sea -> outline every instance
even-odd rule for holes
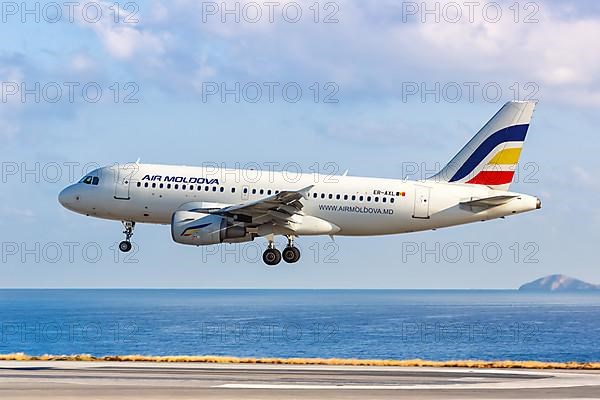
[[[330,358],[454,360],[458,359],[568,361],[600,361],[600,292],[558,293],[531,293],[508,290],[190,290],[85,289],[49,290],[29,289],[25,290],[0,290],[0,354],[21,352],[32,355],[54,354],[129,355],[213,355],[247,357],[317,357]]]

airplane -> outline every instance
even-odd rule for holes
[[[293,242],[298,237],[317,235],[342,236],[366,236],[396,234],[429,230],[500,218],[541,208],[541,200],[533,196],[509,191],[536,103],[531,101],[510,101],[503,106],[442,170],[428,178],[414,181],[352,176],[329,176],[316,173],[300,174],[292,179],[282,172],[222,168],[142,164],[138,162],[96,169],[60,192],[58,200],[62,206],[76,213],[123,223],[125,238],[119,245],[120,251],[129,252],[134,228],[138,223],[169,224],[172,238],[177,243],[196,246],[247,242],[259,237],[268,240],[262,259],[269,267],[279,264],[282,259],[289,264],[300,260],[300,252]],[[275,246],[274,238],[277,234],[287,237],[287,245],[281,253]]]

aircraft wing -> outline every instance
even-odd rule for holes
[[[314,185],[312,185],[296,191],[282,191],[276,194],[260,199],[216,209],[214,208],[198,208],[192,209],[189,211],[215,214],[231,218],[235,221],[251,225],[258,225],[270,222],[276,224],[286,226],[292,222],[293,216],[302,214],[303,205],[300,199],[305,198]]]
[[[476,199],[462,202],[460,204],[461,207],[470,209],[472,211],[481,211],[484,209],[495,207],[509,202],[519,196],[513,195],[500,195],[498,196],[492,196],[492,197]]]

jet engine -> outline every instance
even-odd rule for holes
[[[225,218],[217,215],[200,213],[187,211],[177,211],[172,215],[171,228],[172,239],[177,243],[193,245],[210,245],[214,244],[252,241],[254,239],[254,235],[248,232],[245,227],[230,222]]]

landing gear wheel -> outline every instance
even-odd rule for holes
[[[135,222],[131,221],[122,221],[122,223],[124,227],[125,240],[119,243],[119,247],[120,251],[124,252],[128,252],[132,249],[132,245],[130,240],[133,235],[133,231],[135,226]]]
[[[282,258],[281,252],[275,248],[268,248],[264,251],[263,256],[263,261],[269,266],[273,266],[278,265]]]
[[[291,246],[289,246],[284,249],[282,253],[282,257],[285,262],[290,263],[296,263],[300,258],[300,251],[297,247]]]
[[[119,247],[120,251],[125,252],[125,253],[130,251],[132,249],[132,245],[130,241],[124,240],[126,241],[122,241],[119,243]]]

